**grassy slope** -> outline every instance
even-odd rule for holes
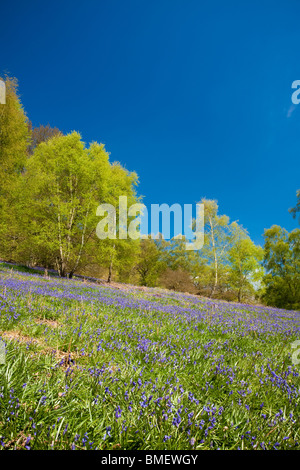
[[[2,265],[0,273],[0,335],[6,343],[5,364],[0,365],[0,448],[63,449],[253,449],[297,449],[299,438],[299,368],[293,364],[291,343],[299,337],[299,312],[217,302],[155,289],[140,290],[128,287],[124,290],[74,281],[44,277],[14,270]]]

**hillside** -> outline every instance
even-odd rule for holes
[[[5,361],[0,367],[0,445],[7,449],[197,449],[297,449],[299,440],[299,367],[296,363],[292,343],[300,337],[300,312],[217,301],[153,288],[141,289],[130,286],[111,286],[21,272],[2,265],[0,269],[0,336],[6,344]]]

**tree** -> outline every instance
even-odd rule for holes
[[[141,240],[141,251],[136,268],[140,278],[140,284],[143,286],[148,286],[152,287],[156,286],[158,278],[166,268],[166,264],[161,258],[161,253],[155,241],[149,237]]]
[[[233,233],[236,227],[235,223],[230,224],[228,215],[218,215],[218,205],[217,201],[203,198],[200,203],[204,205],[204,245],[198,254],[198,261],[194,268],[194,276],[203,283],[202,287],[208,288],[210,291],[209,297],[213,297],[221,287],[222,279],[227,272],[225,265],[228,264],[228,251],[233,239]],[[195,220],[192,227],[195,228]]]
[[[300,229],[296,229],[290,232],[279,226],[274,225],[269,229],[264,231],[264,236],[265,240],[264,249],[264,265],[266,269],[266,274],[264,278],[265,291],[263,295],[263,300],[268,304],[279,308],[296,309],[300,309]]]
[[[193,272],[192,268],[196,257],[197,256],[195,251],[186,249],[186,244],[188,241],[184,235],[180,237],[175,237],[168,241],[161,238],[155,241],[156,244],[160,252],[160,260],[166,268],[162,273],[159,279],[159,285],[165,288],[178,291],[194,293],[197,293],[197,289],[193,281]]]
[[[108,276],[107,281],[111,282],[113,275],[113,271],[123,281],[128,279],[135,263],[135,259],[138,255],[140,246],[138,240],[134,240],[129,237],[122,239],[120,235],[120,223],[119,200],[120,196],[127,198],[127,209],[134,204],[140,202],[135,189],[138,183],[138,178],[135,172],[130,172],[121,166],[119,162],[113,162],[111,169],[110,179],[109,183],[110,187],[110,193],[105,202],[110,204],[115,208],[116,220],[116,230],[115,239],[110,239],[98,240],[95,249],[97,253],[97,262],[108,269]],[[127,216],[127,232],[130,223],[135,217]]]
[[[21,175],[25,165],[27,156],[27,150],[30,140],[30,134],[28,128],[28,119],[22,106],[18,92],[18,84],[16,79],[6,76],[4,80],[6,87],[6,104],[0,104],[0,233],[1,245],[0,250],[1,256],[7,259],[12,258],[17,241],[17,226],[15,218],[14,209],[19,194],[17,189]]]
[[[194,284],[191,274],[187,271],[180,267],[175,269],[168,268],[163,272],[161,277],[159,280],[159,285],[164,288],[181,292],[196,294],[197,293],[197,289]]]
[[[6,87],[6,104],[0,104],[0,165],[1,169],[0,174],[0,190],[2,194],[9,188],[16,175],[19,175],[23,170],[26,159],[27,149],[30,138],[28,127],[28,119],[22,106],[18,93],[18,84],[15,78],[6,77],[5,81]]]
[[[139,240],[133,240],[129,239],[121,240],[117,238],[113,240],[108,239],[104,240],[99,240],[95,241],[95,248],[93,258],[93,263],[105,268],[107,282],[109,283],[113,280],[117,280],[121,282],[129,282],[130,279],[135,278],[134,268],[138,258],[140,250],[140,244]]]
[[[233,244],[229,250],[229,260],[230,264],[229,279],[229,283],[232,289],[236,291],[237,299],[240,303],[245,296],[253,294],[254,290],[254,283],[258,283],[262,279],[263,273],[263,269],[260,262],[263,260],[263,250],[260,246],[256,246],[251,239],[242,232],[237,236]]]
[[[49,124],[45,125],[47,126],[41,125],[38,127],[32,127],[32,123],[30,121],[29,124],[29,128],[31,135],[31,142],[28,149],[29,154],[32,155],[32,154],[34,150],[40,143],[45,142],[55,136],[59,135],[63,135],[61,131],[57,128],[56,127],[52,128]]]
[[[81,261],[97,225],[96,209],[100,202],[109,197],[110,193],[109,183],[111,172],[108,155],[102,144],[92,143],[87,150],[79,134],[74,132],[66,136],[57,135],[38,145],[28,160],[23,183],[23,197],[21,205],[23,230],[26,235],[23,245],[27,245],[27,252],[31,251],[34,256],[32,261],[36,262],[41,251],[51,264],[55,263],[60,276],[66,276],[67,272],[72,276],[80,266]]]
[[[65,136],[58,134],[37,146],[28,160],[23,183],[23,197],[19,211],[22,216],[22,228],[26,236],[20,245],[21,257],[26,254],[32,264],[42,259],[43,264],[56,266],[60,276],[71,276],[88,264],[107,263],[111,274],[113,265],[118,263],[118,255],[122,252],[119,240],[99,240],[96,235],[96,228],[98,223],[97,208],[101,202],[116,206],[120,195],[127,195],[129,204],[136,202],[135,186],[137,182],[137,175],[124,169],[119,163],[110,164],[109,157],[103,145],[94,142],[87,149],[79,134],[74,132]],[[129,240],[128,244],[133,250],[133,244]],[[123,249],[130,258],[129,251]]]
[[[292,213],[294,218],[296,218],[296,215],[299,211],[300,213],[300,188],[296,193],[297,199],[297,203],[295,207],[290,209],[289,212]],[[299,224],[300,222],[300,216],[299,218]]]
[[[156,240],[156,244],[160,251],[162,261],[164,261],[167,267],[174,271],[178,269],[188,272],[191,271],[191,265],[194,261],[195,255],[195,251],[186,249],[186,244],[188,241],[184,235],[182,235],[181,238],[175,237],[168,241],[161,238]]]

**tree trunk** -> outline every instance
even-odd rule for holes
[[[215,244],[214,228],[213,223],[211,219],[208,220],[210,220],[211,234],[213,250],[214,261],[215,271],[215,276],[214,285],[212,290],[211,297],[213,297],[217,288],[218,282],[218,262]]]
[[[112,278],[112,270],[113,264],[112,259],[109,266],[109,272],[107,282],[110,283]]]
[[[107,282],[110,283],[112,279],[112,272],[114,256],[115,244],[113,246],[113,250],[111,254],[110,264],[109,267],[109,271],[108,278]]]
[[[56,261],[59,277],[66,277],[66,267],[64,262],[61,258],[57,257]]]

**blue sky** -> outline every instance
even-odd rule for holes
[[[55,1],[12,1],[1,5],[0,53],[0,74],[7,72],[18,79],[22,103],[33,125],[46,124],[60,128],[64,132],[79,131],[85,142],[97,141],[104,143],[113,160],[120,161],[127,169],[137,171],[140,181],[138,190],[147,206],[156,203],[196,204],[202,197],[218,200],[220,211],[243,225],[256,243],[263,243],[263,230],[276,223],[290,230],[299,226],[287,210],[296,204],[296,190],[300,188],[300,105],[292,105],[292,81],[300,79],[300,33],[299,24],[300,4],[296,1],[241,1],[159,0],[145,1],[141,0]]]

